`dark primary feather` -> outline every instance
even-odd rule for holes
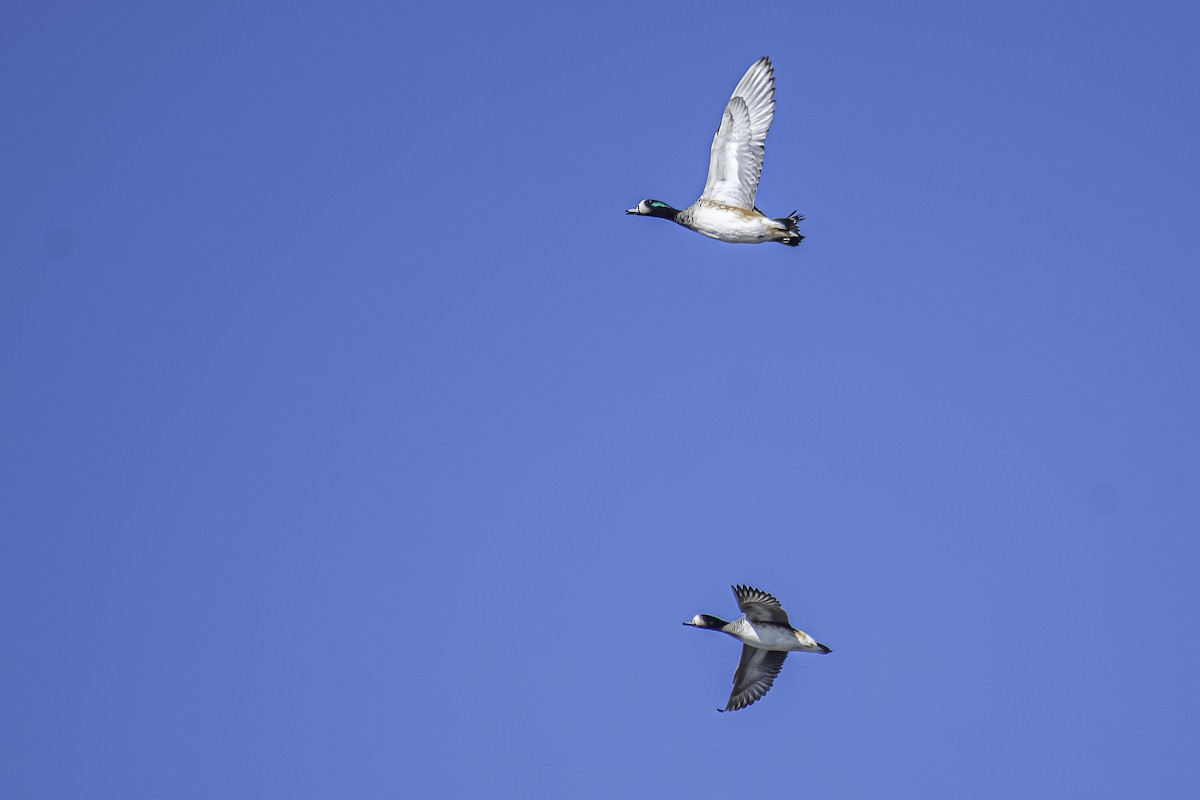
[[[734,585],[732,589],[740,609],[751,622],[774,623],[791,627],[787,613],[783,610],[779,601],[769,593],[744,585]]]
[[[723,711],[739,710],[749,706],[767,694],[781,670],[787,656],[786,652],[765,650],[743,645],[741,659],[734,677],[734,686],[726,707]]]

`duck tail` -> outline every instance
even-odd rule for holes
[[[784,227],[779,239],[776,240],[781,243],[793,247],[798,246],[805,237],[799,233],[798,227],[798,223],[805,218],[794,210],[790,215],[782,218],[774,218],[773,221],[778,223]]]

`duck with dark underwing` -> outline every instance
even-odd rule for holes
[[[744,585],[736,585],[731,588],[744,616],[731,622],[706,614],[700,614],[682,624],[699,628],[719,631],[734,637],[743,643],[741,658],[733,680],[734,685],[726,707],[719,711],[733,711],[747,707],[763,697],[771,688],[789,652],[812,652],[824,654],[831,652],[830,648],[814,640],[806,633],[792,627],[786,613],[777,599],[766,592]]]

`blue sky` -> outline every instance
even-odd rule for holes
[[[0,794],[6,797],[609,797],[805,793],[815,797],[1188,797],[1196,786],[1200,428],[1200,275],[1196,239],[1200,177],[1200,11],[1184,3],[830,4],[732,7],[724,4],[461,5],[208,3],[201,7],[10,2],[0,25],[0,137],[0,527]],[[702,189],[712,132],[740,74],[763,53],[775,61],[778,105],[757,204],[770,214],[806,213],[802,247],[727,245],[621,211],[647,196],[686,206]],[[733,615],[732,582],[776,593],[795,622],[836,652],[792,656],[769,697],[746,711],[722,715],[739,646],[679,624],[697,612]]]

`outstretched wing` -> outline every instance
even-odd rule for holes
[[[708,178],[701,198],[749,210],[753,210],[763,163],[765,142],[774,114],[774,73],[770,59],[764,56],[751,65],[733,92],[712,143]]]
[[[741,610],[751,622],[775,623],[791,627],[788,616],[777,599],[768,593],[745,585],[734,585],[732,589],[738,605]]]
[[[786,659],[787,653],[782,651],[770,651],[743,645],[742,656],[733,680],[734,686],[727,705],[723,711],[737,710],[750,706],[769,692]]]

